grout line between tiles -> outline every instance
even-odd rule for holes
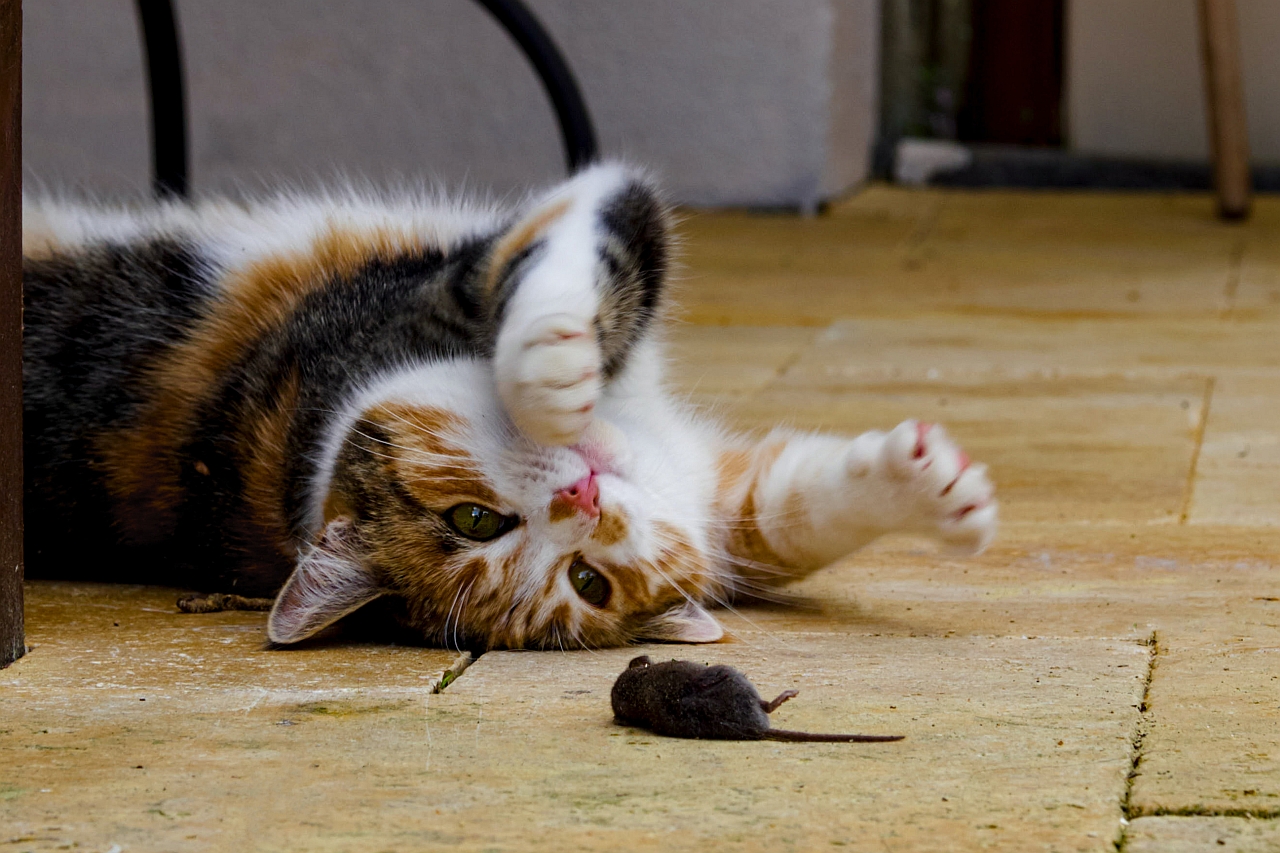
[[[1198,421],[1194,436],[1194,446],[1186,482],[1184,488],[1181,508],[1178,525],[1187,525],[1194,495],[1198,464],[1212,404],[1216,383],[1216,376],[1207,378]]]
[[[1116,850],[1123,853],[1127,842],[1128,825],[1136,816],[1132,803],[1133,790],[1144,755],[1144,744],[1151,727],[1151,715],[1149,703],[1150,692],[1157,666],[1160,652],[1158,633],[1153,631],[1145,642],[1149,650],[1147,670],[1138,707],[1139,717],[1131,742],[1130,768],[1126,777],[1120,805],[1121,818],[1119,833],[1113,843]]]

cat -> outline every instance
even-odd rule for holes
[[[649,177],[632,166],[612,163],[589,167],[554,188],[509,207],[424,195],[345,192],[114,208],[24,200],[26,543],[30,575],[137,581],[275,598],[266,633],[276,645],[301,642],[372,602],[427,642],[478,649],[604,647],[637,641],[712,642],[723,636],[713,605],[798,579],[890,531],[922,531],[963,552],[980,552],[994,536],[998,511],[985,467],[971,462],[941,428],[914,421],[852,438],[780,430],[755,440],[726,430],[664,389],[662,331],[673,239],[672,212]]]

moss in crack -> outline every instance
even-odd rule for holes
[[[478,659],[469,652],[462,652],[442,675],[431,692],[439,694],[452,684],[458,680],[462,673]]]

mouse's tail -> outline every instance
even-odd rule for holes
[[[763,739],[794,742],[828,742],[869,743],[890,742],[903,740],[905,736],[844,734],[824,734],[774,729],[770,729],[762,734]]]

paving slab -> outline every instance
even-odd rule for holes
[[[314,775],[332,753],[323,738],[313,743],[296,736],[293,726],[348,715],[391,713],[412,705],[416,714],[458,652],[336,640],[289,651],[265,650],[265,612],[181,614],[174,605],[179,589],[37,582],[26,584],[28,655],[0,673],[0,844],[6,850],[100,849],[298,849],[282,838],[276,848],[258,847],[255,840],[261,822],[272,819],[269,808],[303,807],[290,793],[296,772]],[[337,774],[359,774],[360,761],[350,755]]]
[[[941,195],[930,237],[938,240],[961,241],[975,245],[1019,245],[1031,250],[1045,246],[1066,245],[1094,249],[1157,250],[1174,254],[1224,254],[1240,244],[1249,235],[1270,233],[1269,220],[1254,220],[1242,228],[1217,218],[1213,196],[1202,193],[1155,195],[1085,192],[1054,194],[1050,199],[1038,192],[1012,190],[987,195],[952,191]]]
[[[1144,639],[1155,632],[1182,647],[1217,648],[1240,637],[1263,638],[1280,622],[1280,570],[1273,558],[1280,550],[1280,530],[1179,526],[1047,526],[1034,524],[1006,526],[990,550],[977,558],[959,558],[939,552],[936,546],[906,537],[887,538],[781,591],[784,597],[799,599],[783,606],[740,606],[736,612],[721,611],[719,617],[731,630],[834,631],[902,636],[956,636],[1021,635],[1043,637],[1131,636]]]
[[[1280,376],[1247,376],[1225,375],[1216,379],[1199,458],[1189,516],[1192,524],[1232,524],[1246,526],[1280,526],[1280,422],[1277,403],[1280,398]]]
[[[56,704],[85,691],[123,691],[123,696],[150,696],[159,691],[184,691],[213,685],[231,702],[254,701],[266,691],[344,688],[432,686],[457,656],[457,651],[391,645],[387,643],[333,640],[272,651],[266,647],[266,612],[181,613],[174,605],[182,590],[155,587],[30,581],[25,587],[27,641],[32,650],[19,669],[0,671],[0,683],[25,694],[30,702],[47,695]]]
[[[1139,814],[1184,813],[1217,813],[1280,816],[1280,612],[1267,623],[1254,625],[1234,638],[1208,647],[1176,631],[1163,638],[1148,701],[1151,716],[1131,800],[1132,809]],[[1222,619],[1234,622],[1228,607]]]
[[[1198,817],[1160,816],[1143,818],[1133,821],[1127,829],[1123,853],[1273,853],[1280,848],[1280,821],[1225,817]]]
[[[506,653],[487,654],[432,704],[444,717],[432,717],[432,761],[465,770],[469,784],[487,791],[485,808],[502,819],[459,807],[454,822],[496,845],[524,843],[523,849],[809,850],[839,847],[898,850],[1109,850],[1119,831],[1119,807],[1148,650],[1125,640],[905,639],[802,634],[749,635],[734,643],[692,648],[655,647],[644,650],[659,659],[675,656],[734,665],[748,673],[764,694],[799,688],[801,695],[775,713],[775,725],[805,730],[890,732],[908,735],[903,743],[858,746],[704,742],[667,739],[612,724],[607,703],[609,685],[636,650],[551,655]]]
[[[380,669],[373,681],[347,669],[327,687],[269,688],[258,694],[212,680],[173,688],[87,684],[49,677],[50,671],[84,665],[49,644],[5,672],[0,697],[0,821],[11,849],[345,850],[451,848],[470,850],[657,849],[805,849],[847,845],[919,850],[1108,850],[1115,836],[1147,650],[1125,640],[899,639],[794,634],[739,638],[736,643],[694,648],[652,647],[647,652],[734,663],[749,672],[764,692],[801,688],[802,695],[777,713],[778,724],[802,729],[904,732],[907,742],[884,745],[717,743],[662,739],[611,723],[608,686],[637,649],[571,653],[490,653],[441,694]],[[155,659],[143,640],[121,647],[111,667],[141,670]],[[231,664],[249,650],[227,645],[217,651]]]
[[[832,207],[829,215],[811,221],[730,213],[697,213],[686,222],[687,309],[697,322],[822,325],[833,317],[916,314],[933,310],[982,315],[1093,317],[1164,317],[1275,316],[1274,258],[1260,255],[1280,234],[1274,200],[1267,200],[1244,227],[1218,222],[1210,195],[1036,194],[1016,192],[966,193],[929,190],[915,193],[875,186]]]
[[[795,388],[834,390],[888,381],[1003,385],[1060,378],[1095,379],[1184,378],[1242,374],[1275,377],[1280,369],[1280,356],[1270,344],[1280,330],[1280,323],[1269,321],[1214,321],[1174,319],[977,317],[924,313],[907,322],[883,318],[834,321],[787,371],[783,379]]]
[[[1068,243],[1038,247],[1033,252],[1017,245],[973,245],[962,240],[919,240],[905,227],[889,241],[851,227],[847,235],[835,233],[847,224],[837,219],[820,219],[813,225],[779,225],[773,230],[749,223],[751,240],[716,242],[714,229],[739,225],[740,219],[722,223],[711,217],[690,220],[682,300],[685,316],[697,323],[759,325],[823,325],[837,318],[952,312],[975,315],[1077,318],[1167,316],[1218,318],[1223,313],[1233,273],[1231,252],[1179,252],[1171,240],[1169,249],[1090,248]],[[819,231],[832,231],[819,240],[804,237]]]
[[[812,342],[819,331],[811,328],[779,326],[763,327],[714,327],[676,323],[668,332],[669,354],[668,375],[677,388],[705,403],[714,403],[717,397],[727,394],[748,395],[758,392],[779,377]]]

